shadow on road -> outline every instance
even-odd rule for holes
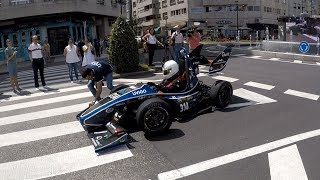
[[[2,95],[4,94],[0,95],[0,100],[5,99],[7,99],[13,96],[9,95]]]
[[[170,129],[169,131],[161,135],[155,136],[150,136],[145,134],[145,138],[150,141],[163,141],[175,139],[183,137],[185,134],[182,130],[178,129]]]

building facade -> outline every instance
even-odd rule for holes
[[[288,0],[288,11],[287,15],[289,16],[298,17],[303,13],[308,14],[311,16],[315,15],[319,15],[320,4],[319,3],[320,1],[318,0]]]
[[[51,47],[51,53],[54,55],[62,54],[64,48],[67,44],[69,37],[77,41],[86,37],[92,40],[94,38],[103,38],[110,33],[112,24],[120,14],[120,7],[116,2],[107,0],[5,0],[0,0],[0,61],[4,61],[5,40],[10,39],[13,44],[18,50],[17,57],[22,60],[29,60],[29,56],[27,50],[28,45],[31,43],[31,37],[34,35],[38,35],[40,42],[48,40]]]
[[[252,31],[265,29],[266,27],[270,27],[272,31],[277,28],[277,17],[286,15],[288,10],[288,0],[228,0],[132,0],[133,6],[133,16],[140,20],[142,27],[154,26],[155,27],[164,27],[167,23],[167,26],[172,27],[176,25],[185,25],[189,27],[195,24],[204,30],[203,33],[207,33],[211,31],[219,34],[235,36],[237,33],[237,29],[241,31],[241,35],[245,31],[253,30]]]

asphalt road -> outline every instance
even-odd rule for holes
[[[20,72],[20,81],[24,89],[23,96],[14,94],[8,90],[8,81],[0,82],[0,91],[5,92],[0,98],[0,179],[95,179],[175,179],[179,178],[203,180],[208,179],[244,180],[259,179],[320,179],[320,173],[318,169],[320,160],[318,153],[320,149],[319,94],[320,96],[319,76],[320,66],[316,64],[304,64],[296,62],[285,62],[281,60],[270,60],[259,57],[253,57],[233,56],[229,61],[227,67],[222,73],[211,77],[206,74],[208,67],[201,67],[200,80],[207,84],[212,84],[217,79],[231,80],[234,90],[233,107],[223,110],[201,115],[191,120],[173,123],[169,133],[155,138],[146,138],[142,132],[132,132],[129,145],[116,148],[101,156],[96,156],[91,146],[91,142],[76,121],[75,116],[93,99],[84,83],[70,83],[67,74],[67,67],[63,66],[50,67],[46,69],[47,82],[52,91],[36,92],[32,89],[33,79],[31,71]],[[162,78],[160,74],[114,80],[114,83],[135,83],[141,81],[156,81]]]

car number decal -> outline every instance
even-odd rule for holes
[[[185,103],[180,104],[180,112],[183,112],[189,110],[189,106],[188,102],[183,102]]]

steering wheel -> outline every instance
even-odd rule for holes
[[[149,85],[153,90],[158,91],[158,85],[156,85],[156,84],[152,82],[148,82],[147,85]]]

